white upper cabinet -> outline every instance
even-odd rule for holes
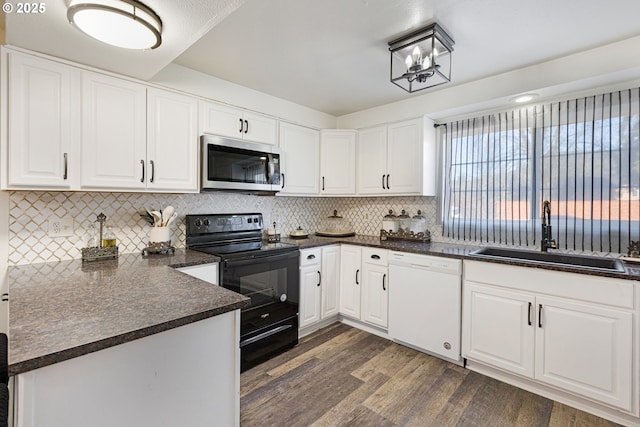
[[[423,137],[423,128],[426,122],[421,118],[362,130],[359,132],[358,151],[358,193],[376,195],[435,195],[435,137],[431,137],[434,128],[428,128],[429,138]]]
[[[354,130],[321,130],[321,137],[320,154],[321,164],[320,168],[321,176],[321,194],[330,195],[354,195],[356,191],[356,142],[357,132]]]
[[[422,120],[414,120],[410,121],[392,124],[388,126],[387,153],[387,175],[385,178],[385,182],[388,192],[396,194],[420,194],[422,185],[422,160],[423,152],[422,129],[423,125]]]
[[[149,170],[147,178],[147,186],[149,190],[166,191],[178,190],[188,192],[197,192],[199,188],[198,177],[198,124],[197,119],[198,101],[194,98],[168,91],[153,88],[149,88],[147,92],[147,166]]]
[[[198,104],[195,98],[160,89],[146,87],[134,82],[90,72],[82,72],[83,99],[81,187],[87,189],[98,189],[151,191],[198,192]]]
[[[380,126],[359,131],[358,152],[358,161],[357,165],[358,173],[358,194],[382,194],[386,189],[385,179],[386,175],[387,155],[387,126]]]
[[[208,133],[241,139],[275,145],[277,141],[277,120],[260,114],[221,104],[203,101],[201,104],[201,126],[200,133]]]
[[[292,124],[281,122],[280,127],[279,146],[283,153],[284,159],[281,168],[282,177],[281,182],[282,186],[281,194],[291,194],[314,195],[319,194],[320,132],[316,130]]]
[[[144,189],[149,171],[146,162],[146,87],[140,84],[92,72],[82,72],[82,130],[81,187],[88,188]]]
[[[12,52],[7,54],[8,62],[8,147],[3,147],[2,157],[8,160],[5,170],[8,174],[3,176],[3,188],[33,188],[68,189],[74,186],[79,175],[78,165],[79,91],[79,71],[71,67],[21,54]]]

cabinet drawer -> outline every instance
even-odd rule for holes
[[[319,248],[307,249],[300,251],[300,267],[317,264],[320,264],[321,260],[321,250],[320,246]]]
[[[388,251],[384,249],[372,248],[362,248],[362,263],[368,263],[385,266],[388,265]]]

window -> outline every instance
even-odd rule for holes
[[[448,123],[442,132],[444,145],[443,236],[468,241],[526,246],[539,243],[542,201],[551,200],[554,236],[561,249],[586,250],[601,252],[626,252],[630,240],[640,240],[640,88],[555,103],[540,105]]]

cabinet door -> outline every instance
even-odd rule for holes
[[[386,194],[387,154],[387,126],[372,128],[359,131],[358,138],[357,172],[358,176],[358,186],[357,190],[359,194]]]
[[[339,299],[340,259],[340,247],[337,245],[322,248],[322,273],[321,282],[322,304],[321,317],[325,318],[339,314]]]
[[[198,192],[198,145],[197,112],[198,104],[196,99],[191,97],[149,87],[147,97],[147,170],[147,188],[152,190],[169,191]]]
[[[340,270],[340,314],[360,319],[361,313],[361,293],[362,283],[361,256],[362,252],[360,247],[355,246],[341,245]]]
[[[210,102],[201,102],[200,107],[201,111],[200,128],[200,133],[208,133],[242,139],[243,135],[244,125],[242,117],[242,110],[221,104]]]
[[[277,143],[277,120],[260,114],[244,111],[243,116],[244,120],[245,120],[243,132],[243,139],[273,145]]]
[[[75,176],[79,176],[79,172],[69,163],[80,160],[76,157],[79,153],[76,142],[78,137],[79,98],[78,71],[63,65],[14,53],[8,53],[9,68],[8,81],[8,187],[40,187],[66,189],[71,188]]]
[[[463,357],[487,363],[496,367],[528,377],[533,379],[534,367],[535,299],[533,295],[517,292],[511,292],[481,285],[465,282],[463,294]]]
[[[413,120],[404,122],[388,125],[387,166],[388,182],[386,182],[389,192],[395,194],[420,194],[422,185],[422,120]]]
[[[349,194],[354,195],[356,191],[356,160],[355,156],[356,150],[356,131],[350,130],[322,130],[321,135],[320,157],[321,161],[321,194]]]
[[[321,319],[321,277],[320,264],[303,267],[300,270],[300,298],[299,327],[302,328],[313,324],[317,322]]]
[[[571,302],[549,297],[537,297],[537,308],[541,314],[536,332],[536,349],[535,376],[537,380],[594,400],[628,411],[632,409],[632,380],[631,376],[633,351],[633,313],[583,303]]]
[[[361,319],[369,323],[385,328],[387,328],[388,322],[388,267],[363,262],[362,269],[363,267],[362,304],[362,314]]]
[[[319,193],[319,131],[312,129],[287,123],[280,123],[280,129],[279,144],[284,154],[284,165],[281,165],[282,177],[282,188],[281,192],[284,194],[308,194],[313,195]]]
[[[83,101],[81,181],[81,186],[85,188],[145,189],[148,171],[146,164],[146,88],[139,84],[91,72],[83,72],[82,77]]]

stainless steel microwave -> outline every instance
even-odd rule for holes
[[[230,190],[252,192],[276,192],[280,190],[281,174],[281,154],[277,147],[270,145],[244,141],[215,135],[201,135],[201,157],[202,161],[201,174],[201,190]]]

